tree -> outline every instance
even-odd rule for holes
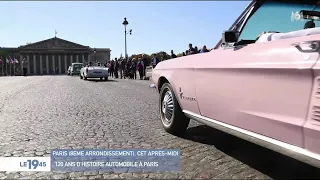
[[[183,55],[183,53],[179,53],[178,55],[177,53],[177,57],[182,57]]]
[[[0,57],[5,57],[9,56],[9,52],[4,50],[0,50]]]

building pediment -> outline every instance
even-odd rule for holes
[[[89,46],[85,46],[72,42],[62,39],[55,37],[53,38],[41,41],[34,43],[29,44],[24,46],[20,46],[18,49],[22,50],[37,49],[84,49],[88,50],[89,48]]]

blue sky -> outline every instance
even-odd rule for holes
[[[132,29],[133,34],[127,37],[128,54],[148,53],[148,54],[162,50],[168,52],[172,49],[177,53],[187,50],[189,42],[199,47],[205,45],[209,48],[213,47],[220,38],[223,31],[228,29],[238,16],[249,3],[249,1],[167,1],[95,1],[77,1],[67,2],[63,1],[43,2],[38,1],[32,2],[25,1],[17,2],[5,2],[3,0],[0,4],[1,21],[0,22],[0,47],[15,47],[26,44],[28,42],[35,42],[54,37],[55,30],[57,30],[57,37],[92,47],[111,48],[111,58],[119,57],[121,53],[124,55],[124,28],[122,24],[124,16],[129,21],[128,29]]]

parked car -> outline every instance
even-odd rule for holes
[[[207,125],[263,146],[314,166],[319,167],[320,157],[320,63],[319,59],[320,45],[320,35],[319,20],[320,12],[316,1],[271,1],[253,0],[237,19],[228,31],[224,32],[221,39],[213,50],[209,52],[186,56],[161,62],[153,69],[152,78],[159,92],[159,103],[161,122],[166,131],[176,135],[184,133],[191,119],[201,122]],[[307,23],[314,22],[317,27],[308,29]]]
[[[82,68],[81,67],[80,74],[80,79],[88,80],[86,79],[91,78],[100,78],[100,80],[104,80],[107,81],[108,79],[109,74],[108,72],[108,68],[106,67],[101,66],[101,65],[99,62],[98,64],[94,64],[86,66]]]
[[[83,63],[76,62],[78,63],[72,63],[70,67],[69,65],[68,71],[68,75],[72,75],[70,76],[76,75],[80,75],[80,71],[83,66],[84,66]]]

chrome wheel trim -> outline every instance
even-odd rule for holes
[[[168,91],[166,91],[163,97],[163,99],[161,105],[161,110],[160,110],[162,114],[162,121],[164,125],[168,126],[172,123],[172,119],[174,110],[173,97],[172,93],[169,89]]]

